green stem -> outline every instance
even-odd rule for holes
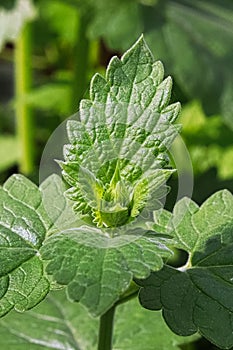
[[[80,12],[78,15],[78,23],[76,45],[75,45],[73,54],[74,60],[73,84],[71,100],[71,112],[77,112],[78,110],[79,103],[84,94],[88,84],[88,79],[87,75],[89,64],[89,55],[90,43],[87,37],[87,29],[89,18],[87,14]]]
[[[99,331],[98,344],[98,350],[111,350],[112,348],[113,329],[114,323],[114,316],[115,310],[117,306],[126,302],[137,296],[138,294],[139,287],[132,281],[132,282],[128,290],[122,296],[106,313],[101,316],[100,321]]]
[[[115,306],[114,304],[107,312],[101,316],[100,321],[99,331],[98,344],[98,350],[111,350],[112,348],[113,329],[114,321]]]
[[[196,348],[195,344],[189,343],[190,344],[185,344],[182,348],[182,350],[195,350]]]
[[[28,175],[33,171],[34,155],[33,138],[34,140],[34,129],[33,124],[32,113],[31,109],[27,104],[25,100],[25,96],[31,88],[31,79],[32,75],[31,70],[31,27],[30,22],[24,26],[24,28],[21,33],[21,34],[17,40],[15,48],[15,87],[16,109],[15,111],[16,115],[17,133],[19,142],[20,154],[21,156],[19,162],[19,171],[23,173]]]

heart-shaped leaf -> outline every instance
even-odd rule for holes
[[[233,245],[233,195],[224,189],[211,196],[200,208],[192,200],[184,199],[176,204],[171,221],[174,237],[177,241],[176,246],[188,252],[189,258],[186,265],[177,269],[165,265],[161,271],[152,274],[147,280],[137,282],[143,287],[140,293],[141,304],[148,309],[156,310],[163,309],[163,315],[170,328],[176,333],[182,335],[189,335],[198,331],[204,336],[219,347],[228,349],[233,346],[232,326],[233,314],[233,304],[232,300],[233,288],[233,257],[232,253]]]
[[[163,264],[162,258],[166,258],[172,253],[166,247],[167,240],[158,237],[155,232],[138,227],[133,230],[125,227],[123,229],[107,230],[99,229],[92,227],[85,226],[78,228],[64,231],[58,234],[52,235],[44,244],[41,251],[43,259],[50,261],[47,267],[47,273],[52,275],[56,282],[62,285],[67,285],[68,297],[74,301],[80,301],[94,316],[98,316],[106,312],[120,297],[128,289],[133,277],[142,278],[149,276],[151,270],[157,270],[161,268]]]

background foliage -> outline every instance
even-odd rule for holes
[[[165,66],[166,75],[171,74],[174,80],[173,99],[182,101],[183,107],[178,123],[183,124],[182,136],[191,156],[195,177],[193,199],[200,204],[210,195],[218,189],[227,188],[233,191],[233,83],[232,79],[233,63],[233,2],[229,0],[111,0],[87,1],[73,0],[45,0],[25,1],[27,10],[18,25],[11,17],[24,1],[15,1],[1,0],[0,7],[1,20],[0,29],[0,177],[1,184],[14,172],[23,172],[38,183],[38,167],[42,151],[50,135],[57,126],[70,115],[78,110],[79,100],[87,94],[90,78],[96,72],[103,73],[111,55],[120,54],[132,45],[142,32],[156,59],[161,59]],[[127,344],[127,338],[121,328],[121,318],[116,327],[116,344]],[[8,316],[17,325],[13,334],[20,333],[18,315]],[[135,311],[135,320],[147,314],[149,324],[150,312],[142,311]],[[164,349],[171,349],[171,344],[166,344],[164,333],[161,329]],[[38,317],[34,310],[25,321],[25,328],[31,317]],[[69,329],[64,330],[70,342],[74,342]],[[173,347],[183,342],[174,335]],[[5,322],[1,321],[1,332],[7,328]],[[38,307],[45,307],[53,316],[54,311],[45,305]],[[92,349],[91,344],[84,345],[84,349]],[[170,185],[177,183],[174,175]],[[78,344],[72,345],[74,349],[79,349]],[[205,347],[215,348],[205,342]],[[192,345],[198,349],[201,339],[198,344]],[[52,298],[45,302],[51,304]],[[188,171],[184,165],[183,172]],[[33,345],[31,349],[40,348]],[[22,58],[22,52],[27,54]],[[25,119],[20,119],[23,114]]]

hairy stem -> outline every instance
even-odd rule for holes
[[[115,305],[113,305],[106,313],[101,316],[100,321],[99,331],[98,344],[98,350],[110,350],[112,349],[112,345],[113,331],[114,321]]]
[[[31,87],[31,79],[32,75],[31,70],[31,26],[28,22],[24,27],[16,43],[15,52],[15,88],[16,108],[15,112],[16,116],[17,133],[19,142],[20,152],[19,171],[25,174],[29,174],[33,171],[34,159],[34,130],[32,113],[31,109],[28,105],[25,100],[25,96],[29,91]]]

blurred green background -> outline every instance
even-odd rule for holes
[[[183,109],[178,122],[183,124],[182,135],[192,160],[194,177],[193,199],[200,204],[210,195],[218,189],[227,188],[233,192],[233,0],[225,0],[77,0],[0,0],[0,183],[4,182],[12,173],[19,172],[23,173],[38,183],[38,171],[41,155],[49,137],[59,124],[78,110],[80,99],[88,96],[90,80],[95,72],[104,73],[110,58],[114,55],[120,55],[133,44],[142,33],[156,58],[164,63],[166,75],[173,75],[174,85],[172,100],[182,102]],[[194,348],[217,349],[206,341],[199,340]],[[183,168],[184,175],[188,170],[184,161]],[[175,186],[176,180],[175,176],[169,183]]]

